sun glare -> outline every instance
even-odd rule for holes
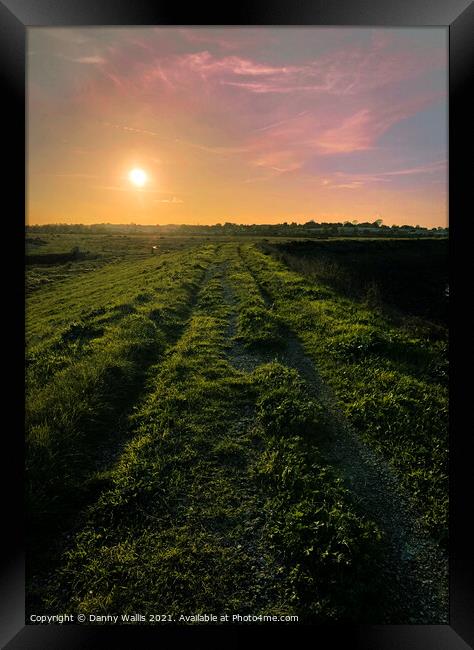
[[[128,176],[131,183],[138,187],[142,187],[147,183],[148,177],[145,171],[139,168],[135,168],[130,171]]]

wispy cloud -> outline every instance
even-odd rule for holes
[[[348,46],[319,56],[281,65],[267,59],[235,54],[222,55],[207,49],[176,54],[163,54],[156,42],[135,39],[128,40],[136,50],[124,54],[119,48],[111,48],[106,52],[83,55],[72,60],[84,63],[101,63],[104,67],[103,73],[116,86],[125,90],[133,88],[135,92],[165,89],[178,92],[195,87],[203,82],[217,92],[219,88],[253,94],[290,94],[352,96],[415,78],[425,71],[442,68],[446,62],[442,51],[414,53],[402,48],[386,50],[388,40],[374,38],[371,44]],[[195,32],[191,30],[178,30],[182,37],[191,44],[222,43],[228,40],[226,35]],[[231,37],[238,43],[238,36],[234,33]]]
[[[400,176],[407,175],[426,174],[435,173],[441,171],[446,171],[447,167],[447,160],[440,160],[442,161],[437,161],[423,165],[410,168],[393,171],[384,172],[380,175],[384,176]]]
[[[308,114],[309,110],[305,110],[300,112],[295,115],[282,120],[277,121],[258,128],[253,131],[257,132],[261,132],[278,127],[293,121],[303,116]]]
[[[393,170],[382,171],[374,174],[370,174],[341,172],[335,172],[331,178],[325,178],[321,179],[321,184],[331,189],[356,189],[374,183],[387,183],[391,182],[397,177],[409,176],[408,177],[446,172],[447,164],[446,160],[430,162],[423,165]]]
[[[103,56],[97,55],[87,55],[75,56],[67,55],[61,52],[55,54],[55,56],[62,59],[70,62],[88,65],[104,65],[108,62]]]
[[[165,194],[165,192],[158,190],[142,187],[138,188],[138,187],[114,185],[96,185],[90,186],[92,190],[93,189],[122,192],[142,194]]]
[[[70,60],[77,62],[77,63],[88,64],[105,64],[107,60],[100,56],[83,56]]]
[[[171,142],[212,154],[225,156],[241,154],[248,152],[253,148],[248,145],[238,146],[213,146],[201,144],[200,143],[181,138],[173,138],[151,130],[132,127],[125,125],[116,124],[107,122],[103,122],[104,126],[133,134],[144,135],[150,136],[154,138],[159,138],[165,141]]]
[[[181,199],[174,196],[170,199],[162,199],[156,200],[156,202],[160,203],[177,204],[181,204],[185,202]]]
[[[82,179],[86,179],[99,178],[99,176],[95,174],[85,173],[73,173],[51,172],[36,172],[38,173],[32,172],[36,175],[43,176],[48,176],[60,178]]]
[[[380,101],[370,108],[363,108],[344,118],[333,126],[323,131],[313,141],[314,145],[323,152],[330,153],[344,153],[371,149],[379,137],[395,124],[417,113],[441,98],[441,95],[431,95],[421,96],[411,99],[401,99],[388,105]]]
[[[143,129],[132,127],[125,125],[116,124],[108,122],[101,123],[105,126],[126,132],[152,136],[154,137],[163,138],[163,135],[151,130]]]
[[[217,156],[241,156],[248,166],[266,167],[276,173],[286,173],[302,168],[313,155],[329,154],[333,155],[370,150],[388,129],[437,100],[435,95],[413,89],[409,102],[398,85],[417,78],[422,73],[437,69],[445,63],[442,51],[419,51],[415,57],[409,49],[395,48],[393,36],[375,37],[365,45],[348,43],[344,47],[313,57],[306,57],[282,64],[269,57],[223,52],[226,37],[239,41],[237,32],[177,30],[180,37],[190,45],[198,46],[197,51],[174,53],[170,47],[166,54],[151,40],[136,37],[129,39],[135,49],[109,48],[106,54],[77,57],[77,61],[101,63],[96,81],[79,90],[87,110],[107,112],[110,104],[131,103],[139,106],[140,121],[145,112],[153,123],[159,123],[161,114],[174,115],[176,124],[192,120],[210,123],[216,133],[215,142],[222,138],[217,129],[227,128],[230,135],[222,145],[187,137],[170,138],[165,132],[139,126],[105,122],[108,127],[139,135],[146,135],[193,148]],[[200,45],[215,44],[221,40],[221,48],[198,49]],[[389,93],[378,91],[386,86],[392,89]]]

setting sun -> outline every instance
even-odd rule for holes
[[[143,187],[146,183],[148,179],[147,173],[143,169],[135,168],[130,171],[128,176],[131,183],[138,187]]]

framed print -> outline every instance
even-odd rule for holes
[[[248,638],[264,643],[269,633],[290,641],[310,635],[323,646],[338,644],[364,649],[470,648],[474,640],[471,542],[467,534],[469,479],[466,427],[467,388],[450,381],[448,348],[462,352],[463,326],[452,332],[447,303],[461,291],[448,263],[448,252],[470,242],[463,221],[469,177],[469,73],[472,68],[472,6],[465,0],[448,3],[321,3],[238,5],[227,12],[154,6],[150,3],[2,1],[0,11],[6,132],[13,134],[13,147],[5,148],[8,248],[6,313],[13,325],[7,348],[19,356],[8,369],[6,412],[14,416],[5,436],[5,517],[11,525],[2,566],[2,645],[10,650],[45,648],[145,647],[179,641],[239,645]]]

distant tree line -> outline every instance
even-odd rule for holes
[[[430,236],[447,236],[450,229],[441,227],[428,228],[417,225],[384,225],[380,218],[372,222],[357,222],[353,221],[333,222],[317,222],[311,220],[304,223],[286,222],[279,224],[239,224],[228,222],[211,225],[162,225],[112,224],[107,223],[87,225],[81,224],[51,224],[27,226],[27,233],[55,233],[59,234],[94,233],[110,234],[114,232],[121,233],[153,233],[193,235],[229,235],[272,236],[305,236],[325,238],[345,236],[368,237],[381,236],[385,237]]]

